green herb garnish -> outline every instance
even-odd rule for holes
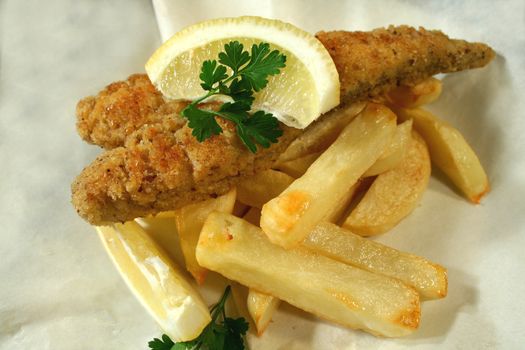
[[[265,148],[276,142],[283,132],[279,127],[278,120],[272,114],[261,111],[251,112],[251,107],[254,100],[253,94],[265,88],[268,82],[268,76],[279,74],[281,69],[285,67],[286,57],[277,50],[270,51],[269,43],[252,44],[251,53],[245,50],[242,44],[237,41],[232,41],[224,45],[224,51],[218,54],[219,60],[207,60],[203,62],[200,75],[201,87],[208,92],[203,96],[193,101],[182,111],[182,115],[189,120],[188,126],[193,129],[192,134],[200,143],[213,135],[219,135],[223,130],[214,117],[217,116],[235,123],[238,136],[250,151],[255,153],[257,149],[256,143]],[[229,96],[233,101],[222,104],[218,111],[201,110],[197,105],[215,94]]]
[[[245,350],[243,335],[244,336],[250,326],[243,317],[235,319],[226,317],[225,310],[225,303],[231,291],[231,287],[228,285],[218,303],[213,306],[210,310],[212,320],[197,338],[191,341],[174,343],[166,334],[162,335],[161,339],[156,338],[148,343],[150,350]]]

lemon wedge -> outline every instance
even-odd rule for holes
[[[96,228],[105,248],[124,280],[142,304],[154,318],[166,334],[174,341],[188,341],[196,338],[211,320],[210,314],[207,307],[198,292],[194,289],[175,265],[136,222],[132,221],[122,224],[115,224],[111,226],[101,226]]]
[[[243,17],[213,19],[190,26],[177,33],[167,41],[151,56],[146,65],[146,72],[153,83],[166,98],[177,100],[193,100],[206,94],[200,85],[199,75],[203,61],[217,59],[219,53],[224,50],[224,45],[235,40],[244,45],[244,49],[249,51],[253,43],[268,42],[271,50],[277,49],[286,56],[286,66],[280,74],[269,77],[269,82],[266,88],[256,93],[252,109],[270,112],[286,125],[298,128],[304,128],[322,114],[338,105],[340,100],[339,91],[340,86],[338,73],[334,63],[324,46],[312,35],[290,24],[281,21],[257,17],[245,16]]]

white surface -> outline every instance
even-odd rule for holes
[[[0,233],[0,349],[145,349],[148,340],[159,335],[158,328],[126,288],[103,250],[93,229],[77,217],[69,202],[69,184],[74,177],[99,151],[96,147],[85,145],[75,134],[74,107],[79,98],[96,92],[106,84],[143,70],[143,64],[160,42],[151,5],[145,1],[80,2],[64,1],[5,1],[0,1],[1,38],[0,86],[0,221],[4,224]],[[393,340],[381,339],[328,324],[284,305],[263,338],[256,342],[254,349],[398,349],[407,347],[421,349],[521,349],[524,343],[525,287],[522,277],[525,272],[525,200],[524,120],[525,102],[525,4],[521,1],[499,3],[492,1],[433,1],[422,5],[415,1],[318,1],[230,2],[222,6],[211,6],[218,1],[170,1],[172,31],[205,18],[246,14],[254,14],[287,20],[312,32],[322,29],[367,29],[392,23],[404,23],[442,29],[451,36],[488,42],[500,55],[488,68],[445,77],[444,96],[432,108],[459,128],[479,154],[492,182],[492,191],[479,207],[470,205],[439,176],[433,178],[421,204],[407,220],[380,240],[398,248],[428,257],[449,268],[449,295],[445,300],[424,303],[420,330],[411,337]]]

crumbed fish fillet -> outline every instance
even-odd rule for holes
[[[351,102],[376,97],[397,86],[415,84],[435,74],[458,71],[485,66],[494,56],[493,50],[485,44],[450,39],[440,31],[428,31],[422,28],[418,30],[407,26],[398,26],[366,32],[349,32],[345,31],[321,32],[315,35],[327,49],[335,63],[341,82],[341,97],[343,102]],[[142,125],[159,123],[167,117],[177,115],[188,103],[183,101],[165,101],[160,92],[156,90],[146,75],[136,74],[123,81],[110,84],[96,96],[92,96],[82,99],[77,106],[77,129],[80,135],[85,141],[109,149],[122,146],[127,136],[139,129]]]
[[[165,101],[145,75],[133,75],[127,81],[111,84],[97,96],[83,99],[77,107],[77,128],[83,139],[109,149],[102,154],[77,177],[72,185],[72,202],[80,216],[95,225],[123,221],[180,207],[189,203],[220,195],[226,192],[241,178],[270,167],[277,158],[302,131],[283,126],[284,134],[277,143],[252,155],[240,142],[230,122],[219,121],[226,132],[199,143],[192,135],[184,120],[178,115],[186,103]],[[488,45],[450,39],[441,32],[401,26],[367,32],[321,32],[316,35],[332,56],[340,76],[342,102],[349,103],[378,96],[396,86],[415,84],[433,75],[485,66],[495,55]]]
[[[472,43],[462,40],[451,39],[440,31],[430,31],[423,28],[416,29],[408,26],[391,26],[386,29],[377,29],[370,32],[352,32],[342,31],[320,32],[315,35],[326,48],[334,61],[339,74],[340,81],[342,102],[348,102],[380,96],[392,88],[402,85],[414,85],[434,75],[441,73],[448,73],[485,66],[494,58],[495,53],[488,45],[481,43]]]

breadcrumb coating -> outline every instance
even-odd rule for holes
[[[496,53],[488,46],[481,43],[472,43],[462,40],[451,39],[440,31],[430,31],[423,28],[416,29],[408,26],[391,26],[386,29],[382,28],[367,32],[354,32],[342,31],[320,32],[315,35],[326,48],[334,61],[339,74],[340,81],[342,102],[350,102],[372,98],[382,95],[393,88],[402,85],[414,85],[434,75],[441,73],[448,73],[486,66],[494,57]]]
[[[200,143],[192,135],[184,120],[179,114],[188,102],[166,101],[151,83],[146,75],[131,75],[128,80],[111,84],[94,97],[84,98],[77,106],[77,129],[83,139],[108,149],[83,170],[72,184],[72,201],[79,215],[94,225],[125,221],[166,210],[172,210],[193,202],[224,194],[242,178],[271,167],[280,154],[303,131],[282,126],[284,134],[277,143],[252,155],[240,142],[231,123],[218,119],[225,132]],[[401,26],[367,32],[321,32],[316,35],[333,58],[340,77],[342,103],[348,103],[374,98],[399,85],[412,85],[436,74],[481,67],[489,63],[494,56],[493,50],[485,44],[450,39],[441,32]]]
[[[221,195],[229,191],[232,186],[244,177],[271,166],[276,158],[298,134],[299,130],[284,127],[284,135],[280,138],[280,142],[267,149],[261,149],[254,155],[238,139],[233,125],[229,122],[217,119],[224,131],[221,135],[213,136],[200,144],[191,134],[191,130],[185,125],[181,127],[173,123],[168,122],[144,126],[126,139],[125,146],[112,149],[103,153],[91,164],[85,168],[72,184],[72,202],[80,216],[95,225],[127,221],[134,218],[180,207],[190,203]]]

